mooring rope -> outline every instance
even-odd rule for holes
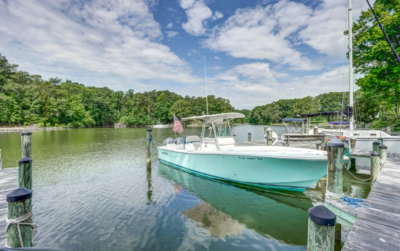
[[[353,209],[360,207],[369,208],[371,208],[371,206],[363,201],[363,199],[359,198],[353,198],[355,199],[345,196],[343,196],[340,200],[341,203],[346,205],[350,208]]]
[[[32,223],[23,223],[23,221],[27,220],[33,216],[32,212],[29,212],[29,213],[14,219],[8,219],[10,218],[6,217],[6,234],[8,229],[12,224],[16,224],[17,226],[19,237],[20,242],[22,247],[24,247],[21,233],[20,226],[21,225],[28,225],[32,227],[32,231],[33,230],[36,228],[36,224]],[[9,247],[7,244],[7,240],[4,246]]]
[[[346,148],[346,150],[344,154],[344,155],[348,157],[349,159],[347,163],[347,167],[346,167],[345,163],[343,166],[345,170],[347,170],[350,175],[357,180],[365,182],[366,181],[370,180],[372,178],[364,179],[366,180],[360,179],[352,174],[349,169],[350,168],[351,162],[351,156],[349,148]],[[348,166],[349,168],[347,168]]]

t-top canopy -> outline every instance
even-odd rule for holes
[[[225,120],[232,119],[240,118],[244,118],[245,116],[244,114],[238,113],[224,113],[220,114],[216,114],[208,115],[196,116],[184,118],[181,119],[185,121],[188,120],[195,120],[197,119],[205,121],[206,123],[217,122],[221,123]]]
[[[285,118],[284,117],[283,122],[300,122],[307,121],[305,119],[293,118]]]

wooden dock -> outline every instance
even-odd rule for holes
[[[388,250],[400,250],[400,184],[400,159],[394,159],[390,158],[381,170],[381,174],[373,186],[369,195],[364,201],[369,204],[372,208],[361,208],[351,209],[338,201],[326,201],[325,205],[335,213],[343,222],[337,221],[343,224],[344,221],[353,225],[352,229],[348,236],[344,246],[342,250],[346,251],[355,250]]]
[[[7,238],[5,230],[6,224],[7,209],[8,207],[6,200],[6,195],[15,189],[18,188],[18,168],[5,168],[7,169],[3,169],[0,173],[0,247],[4,247]]]

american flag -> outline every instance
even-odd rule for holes
[[[182,125],[176,116],[174,114],[174,124],[172,128],[173,128],[172,131],[180,133],[183,133],[183,127]]]

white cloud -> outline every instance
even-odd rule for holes
[[[179,32],[173,31],[166,31],[168,37],[170,38],[176,36],[178,33]]]
[[[166,27],[168,28],[172,28],[173,27],[173,23],[169,23]]]
[[[348,0],[338,0],[334,1],[330,0],[322,0],[321,4],[315,9],[307,23],[307,27],[303,30],[299,32],[299,38],[302,42],[307,44],[321,53],[327,54],[329,58],[336,60],[340,58],[345,60],[345,54],[347,51],[348,38],[342,33],[349,28],[345,22],[347,20]],[[353,1],[352,12],[353,23],[357,20],[361,13],[361,10],[367,10],[369,5],[364,1]]]
[[[0,1],[0,45],[2,52],[11,62],[20,64],[20,68],[29,72],[42,74],[44,78],[55,77],[68,78],[89,85],[108,86],[114,89],[125,89],[145,86],[142,81],[157,83],[162,80],[163,82],[174,81],[181,83],[193,83],[197,79],[191,75],[191,70],[187,63],[170,50],[170,48],[158,42],[162,35],[159,25],[154,19],[147,6],[142,0],[128,1],[111,1],[105,2],[96,1],[84,2],[52,1],[48,2],[34,1]]]
[[[206,20],[212,17],[212,11],[206,6],[202,0],[195,1],[187,0],[181,0],[181,6],[186,12],[188,21],[187,22],[182,24],[183,29],[187,32],[192,35],[197,36],[205,34],[206,30],[207,29],[203,26],[205,25],[205,20]]]
[[[215,66],[211,68],[216,71],[223,69],[223,67],[219,66]]]
[[[216,56],[215,55],[214,59],[220,60],[220,58]]]
[[[212,19],[215,20],[222,18],[223,18],[223,14],[221,12],[217,11],[214,13],[214,15]]]
[[[304,56],[292,46],[290,39],[298,30],[308,24],[308,20],[312,12],[312,9],[302,4],[283,0],[273,5],[269,5],[265,7],[259,6],[253,8],[239,9],[220,26],[215,28],[210,38],[206,39],[203,44],[207,47],[217,51],[223,51],[232,56],[237,58],[260,59],[266,59],[276,63],[289,64],[292,68],[303,70],[309,68],[310,60]]]

